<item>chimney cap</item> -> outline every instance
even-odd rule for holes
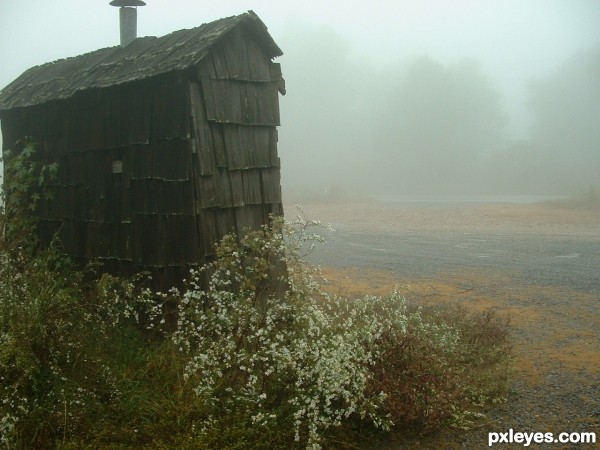
[[[146,4],[144,1],[140,0],[114,0],[109,3],[111,6],[122,7],[145,6]]]

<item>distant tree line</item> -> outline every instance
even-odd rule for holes
[[[353,55],[347,43],[331,29],[320,29],[302,39],[290,39],[285,66],[285,75],[289,85],[288,95],[282,102],[281,152],[284,194],[352,195],[529,194],[571,194],[599,183],[600,161],[600,46],[575,54],[554,72],[543,78],[531,80],[527,87],[527,102],[533,121],[529,136],[516,142],[507,135],[508,116],[503,107],[501,92],[492,84],[479,61],[467,59],[445,65],[429,57],[419,57],[378,70],[367,61]]]

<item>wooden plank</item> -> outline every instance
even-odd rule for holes
[[[127,148],[123,149],[122,156],[123,167],[122,180],[122,189],[120,194],[121,198],[121,215],[120,220],[122,221],[131,222],[131,189],[132,169],[136,166],[136,162],[134,159],[134,151],[132,146],[128,146]]]
[[[94,112],[95,119],[92,125],[94,132],[94,136],[92,139],[93,149],[111,148],[119,146],[120,143],[117,138],[117,133],[113,132],[116,131],[111,127],[114,113],[112,108],[115,103],[114,94],[112,95],[105,91],[101,92],[103,93],[98,92],[95,99]]]
[[[165,227],[163,231],[164,235],[163,234],[165,253],[165,264],[173,266],[182,266],[193,263],[198,261],[198,236],[194,218],[193,216],[181,215],[173,215],[165,217]]]
[[[69,203],[65,204],[64,207],[65,216],[70,219],[73,219],[77,221],[83,221],[86,219],[84,214],[87,198],[87,190],[84,186],[79,185],[75,186],[71,186],[69,194]]]
[[[277,82],[266,83],[246,82],[234,80],[226,80],[203,78],[202,85],[206,98],[206,111],[208,120],[223,123],[232,123],[244,125],[254,125],[279,126],[279,112]]]
[[[108,203],[105,198],[94,198],[90,200],[90,214],[88,220],[95,222],[99,222],[104,221],[107,216],[109,216],[108,207]]]
[[[215,160],[213,138],[211,130],[206,115],[204,101],[204,97],[200,84],[195,82],[190,82],[190,98],[193,128],[193,135],[195,139],[195,150],[198,155],[199,171],[200,175],[210,175],[214,172],[215,164]]]
[[[217,185],[216,180],[219,175],[215,174],[214,175],[197,177],[199,181],[199,191],[197,190],[196,194],[200,199],[200,204],[201,208],[210,208],[220,206],[219,200],[217,194]]]
[[[97,257],[109,259],[117,259],[120,251],[119,247],[118,224],[112,223],[101,223],[97,224],[99,229],[99,238],[96,243],[97,247]]]
[[[242,98],[242,103],[245,107],[242,113],[242,124],[261,124],[261,115],[264,111],[261,105],[260,91],[254,88],[251,83],[245,83],[240,86],[240,94]]]
[[[151,145],[153,156],[153,161],[152,176],[158,179],[179,181],[189,179],[191,175],[191,145],[188,140],[178,139],[171,139],[169,140],[159,141]]]
[[[84,174],[83,159],[84,161],[84,154],[79,152],[73,152],[68,155],[63,161],[63,171],[65,179],[65,182],[72,185],[77,184],[83,184],[85,179]]]
[[[266,168],[261,170],[261,181],[263,197],[263,203],[281,203],[281,195],[280,172],[279,168],[274,167],[272,168]]]
[[[135,214],[132,223],[132,260],[136,263],[145,266],[162,266],[164,253],[163,242],[160,238],[162,229],[161,222],[161,216],[153,214]]]
[[[217,240],[219,240],[223,237],[228,234],[237,232],[235,213],[234,208],[221,208],[215,210],[216,236]]]
[[[203,252],[203,256],[210,256],[214,255],[214,249],[217,239],[217,228],[215,218],[215,214],[213,209],[204,209],[196,216],[198,233],[201,241],[200,245]]]
[[[227,63],[229,78],[246,80],[250,79],[248,53],[246,45],[246,40],[242,30],[239,28],[234,28],[222,42],[222,47],[225,55],[225,59]]]
[[[130,176],[131,179],[143,179],[152,177],[154,170],[154,148],[150,145],[146,144],[144,145],[133,145],[129,147],[130,157],[133,164],[129,165],[128,169],[131,175]]]
[[[89,147],[90,123],[89,110],[81,99],[77,99],[69,102],[69,129],[68,131],[70,147],[72,151],[86,151]]]
[[[191,181],[168,181],[156,180],[159,203],[160,202],[159,212],[162,214],[188,215],[193,213],[193,193]]]
[[[45,135],[55,141],[58,141],[66,136],[67,123],[65,107],[63,102],[51,102],[45,105],[46,112],[46,128]]]
[[[279,99],[278,90],[278,82],[273,82],[271,83],[257,83],[249,84],[249,86],[256,91],[255,96],[257,99],[258,106],[260,113],[259,118],[256,123],[258,125],[263,125],[280,126],[280,120]]]
[[[131,213],[134,217],[137,214],[143,214],[158,213],[150,203],[150,199],[156,201],[155,184],[149,179],[132,179],[130,184],[131,208]]]
[[[82,171],[83,179],[80,184],[87,186],[90,190],[90,195],[94,198],[100,198],[107,195],[107,188],[110,182],[112,171],[112,161],[113,159],[112,152],[99,150],[101,151],[91,151],[83,153],[81,158],[82,164]]]
[[[238,134],[239,146],[240,146],[239,151],[241,163],[241,168],[245,169],[249,168],[253,168],[257,166],[256,159],[256,152],[254,135],[256,127],[242,126],[236,126]]]
[[[194,185],[193,180],[187,180],[181,183],[182,184],[183,202],[183,206],[182,213],[185,215],[193,215],[196,210],[196,202]]]
[[[122,222],[118,224],[115,224],[117,247],[116,257],[121,260],[131,261],[131,223],[127,222]]]
[[[243,68],[243,63],[240,59],[240,53],[239,48],[234,41],[234,37],[239,31],[238,29],[234,29],[223,39],[221,41],[219,47],[214,51],[217,54],[222,52],[227,69],[227,78],[238,79],[243,78],[242,74],[247,67]]]
[[[215,162],[217,167],[228,167],[228,165],[225,146],[223,134],[223,128],[221,124],[215,123],[210,123],[209,125],[211,130],[212,140],[214,147]]]
[[[131,208],[131,200],[129,183],[128,182],[127,187],[123,187],[121,194],[121,209],[119,217],[120,221],[130,222],[132,213]]]
[[[180,215],[192,214],[194,209],[193,186],[191,180],[177,181],[172,181],[156,179],[145,179],[141,180],[132,180],[130,185],[131,197],[131,213],[143,214]]]
[[[85,257],[86,243],[88,238],[89,228],[89,223],[73,221],[70,221],[71,227],[70,231],[71,239],[72,250],[70,254],[76,257]]]
[[[202,61],[196,66],[195,70],[196,74],[196,78],[199,80],[203,77],[215,78],[217,77],[215,69],[215,65],[213,59],[213,52],[212,52],[202,59]]]
[[[218,116],[217,107],[218,109],[217,99],[220,93],[216,92],[217,85],[211,81],[214,79],[207,77],[200,78],[200,83],[204,96],[204,100],[206,115],[207,120],[212,121],[216,121]]]
[[[75,233],[74,220],[65,220],[62,224],[60,229],[59,236],[61,242],[67,254],[68,254],[74,257],[80,257],[85,256],[85,241],[82,245],[79,241],[78,243],[78,238],[82,233]]]
[[[251,205],[262,204],[262,194],[260,172],[258,169],[248,170],[242,171],[242,175],[244,196],[244,203]]]
[[[217,100],[222,107],[220,110],[221,112],[222,121],[226,123],[240,123],[238,118],[244,117],[244,97],[243,90],[246,83],[238,82],[232,82],[225,80],[219,84],[219,96]]]
[[[152,112],[151,125],[153,132],[152,139],[157,139],[173,137],[172,127],[174,128],[173,124],[171,123],[173,116],[169,114],[167,109],[169,105],[168,100],[169,95],[165,86],[161,85],[156,85],[153,90],[152,97]]]
[[[51,136],[45,139],[45,144],[49,155],[52,155],[52,159],[55,161],[60,158],[64,158],[68,154],[67,141],[65,136]],[[60,169],[62,172],[63,168],[61,165]]]
[[[250,75],[249,80],[266,82],[271,81],[269,69],[270,58],[266,56],[261,46],[256,41],[256,40],[248,36],[245,40],[249,63],[249,71]]]
[[[72,219],[72,210],[70,206],[72,203],[72,192],[73,186],[63,185],[57,189],[55,200],[53,203],[53,207],[52,216],[57,219],[64,220],[68,219]]]
[[[110,112],[106,101],[103,101],[103,95],[100,95],[96,92],[88,92],[84,94],[88,97],[87,107],[90,111],[89,128],[89,144],[87,149],[92,150],[99,150],[107,147],[106,142],[106,136],[107,134],[104,119]]]
[[[235,209],[235,213],[237,228],[237,232],[239,239],[243,238],[250,230],[255,230],[264,224],[264,214],[262,205],[247,205],[243,207]]]
[[[212,69],[215,78],[231,78],[228,70],[227,62],[224,51],[222,47],[222,42],[213,47],[211,54],[212,65],[213,65]]]
[[[222,130],[223,140],[226,156],[226,161],[228,169],[240,169],[244,166],[241,153],[241,145],[238,133],[238,128],[233,125],[222,125]]]
[[[268,64],[270,59],[263,51],[261,45],[257,43],[255,39],[238,27],[229,35],[233,38],[223,40],[212,48],[210,54],[203,59],[196,69],[196,72],[199,77],[204,76],[221,79],[236,79],[250,81],[258,81],[267,82],[271,80],[269,75]]]
[[[141,88],[131,92],[131,97],[128,104],[129,124],[129,137],[127,145],[138,144],[144,144],[150,142],[151,116],[151,98],[147,90],[143,88]]]
[[[233,206],[233,199],[231,183],[228,169],[218,169],[216,176],[216,180],[218,205],[221,207],[229,208]]]
[[[137,86],[133,89],[131,86],[123,87],[119,86],[111,89],[98,91],[94,104],[90,106],[94,111],[95,123],[93,127],[103,134],[105,142],[104,147],[121,147],[136,144],[144,144],[150,141],[150,125],[152,116],[151,111],[152,96],[145,88]]]
[[[46,118],[44,112],[44,105],[39,105],[31,108],[29,113],[27,116],[27,125],[28,136],[32,137],[38,143],[43,138],[45,134],[46,122]],[[44,156],[39,154],[39,147],[37,157],[42,157]]]
[[[162,215],[177,214],[183,214],[184,204],[184,196],[182,182],[159,180],[152,180],[155,187],[156,196],[154,201],[158,203],[158,213]]]
[[[253,167],[264,168],[273,166],[273,151],[272,146],[273,144],[272,127],[252,127],[253,133],[253,144],[255,161]]]
[[[103,123],[105,146],[109,148],[118,147],[123,142],[121,129],[122,125],[121,118],[120,101],[118,97],[111,93],[111,91],[107,91],[106,95],[103,95],[99,97],[101,104],[102,102],[101,109],[103,113],[101,119]]]
[[[104,244],[106,243],[106,239],[104,239],[104,231],[102,228],[102,222],[89,222],[86,227],[86,235],[85,250],[83,256],[89,259],[94,259],[102,256],[102,250],[104,250]]]
[[[187,83],[172,83],[168,84],[157,84],[153,87],[152,94],[152,112],[151,127],[154,139],[165,139],[182,138],[186,139],[190,137],[190,116],[189,91]]]
[[[231,189],[231,206],[236,207],[243,206],[245,203],[244,187],[242,175],[242,172],[238,170],[228,171],[230,181]]]
[[[124,150],[127,157],[123,159],[123,170],[124,178],[140,179],[151,178],[155,178],[178,181],[186,180],[191,177],[192,155],[191,143],[187,140],[181,139],[172,139],[170,140],[158,141],[148,145],[133,145]]]
[[[246,169],[260,167],[269,167],[273,165],[271,162],[270,135],[270,131],[269,127],[258,127],[228,124],[222,124],[225,148],[227,156],[228,167],[231,169]]]

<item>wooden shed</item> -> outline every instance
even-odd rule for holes
[[[228,232],[241,233],[266,223],[270,214],[283,215],[276,127],[280,124],[278,94],[285,92],[280,66],[271,61],[282,53],[259,18],[252,11],[160,37],[140,37],[124,47],[107,48],[29,69],[0,92],[0,112],[4,151],[22,137],[31,136],[38,142],[38,154],[46,163],[59,162],[59,177],[54,199],[40,204],[40,234],[45,241],[57,231],[66,252],[80,262],[101,259],[109,270],[125,273],[150,269],[162,288],[178,282],[191,265],[202,263],[213,257],[215,243]]]

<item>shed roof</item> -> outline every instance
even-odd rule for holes
[[[54,100],[66,99],[83,90],[108,87],[145,79],[170,72],[184,70],[200,62],[208,53],[210,48],[234,28],[243,25],[256,37],[271,58],[281,56],[282,52],[269,34],[265,25],[252,10],[247,13],[217,20],[194,28],[177,31],[162,37],[147,37],[137,38],[124,48],[119,46],[101,49],[75,57],[64,59],[30,68],[0,92],[0,112],[15,108],[31,106]]]

